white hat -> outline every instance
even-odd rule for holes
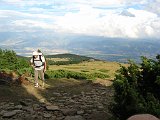
[[[37,51],[35,51],[34,50],[33,55],[39,55]]]
[[[42,55],[42,53],[40,52],[37,53],[40,55]]]

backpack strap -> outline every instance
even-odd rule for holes
[[[39,58],[42,63],[42,57],[41,59],[42,55],[39,55]]]
[[[42,63],[42,65],[43,67],[45,63],[42,61],[42,56],[44,55],[39,55],[39,58]]]
[[[34,60],[32,61],[34,66],[35,66],[35,61],[34,63],[35,60],[34,59],[36,58],[33,56],[32,60]]]

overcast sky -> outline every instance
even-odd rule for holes
[[[142,38],[159,38],[160,32],[160,0],[0,0],[0,32],[36,32],[37,30],[50,31],[61,33],[71,33],[81,35],[101,36],[114,38],[118,37],[125,38],[133,38],[137,39]]]

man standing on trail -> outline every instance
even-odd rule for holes
[[[46,62],[44,57],[41,51],[39,49],[38,51],[34,51],[33,54],[33,56],[31,60],[30,61],[31,64],[34,69],[34,73],[35,87],[39,87],[38,78],[39,73],[41,78],[41,79],[43,82],[42,87],[44,87],[44,73],[46,70]]]

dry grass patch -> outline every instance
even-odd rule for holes
[[[70,61],[70,59],[68,58],[47,58],[47,60],[51,60],[56,62],[61,61]]]
[[[83,62],[78,64],[62,65],[53,65],[49,66],[49,70],[57,70],[61,69],[66,70],[78,72],[84,72],[82,71],[86,72],[87,70],[87,73],[91,73],[100,72],[106,74],[110,76],[110,79],[114,79],[115,73],[119,68],[120,68],[120,63],[115,62],[99,61],[95,61],[91,62]],[[121,65],[126,66],[127,66],[127,64],[123,64],[123,62]]]

